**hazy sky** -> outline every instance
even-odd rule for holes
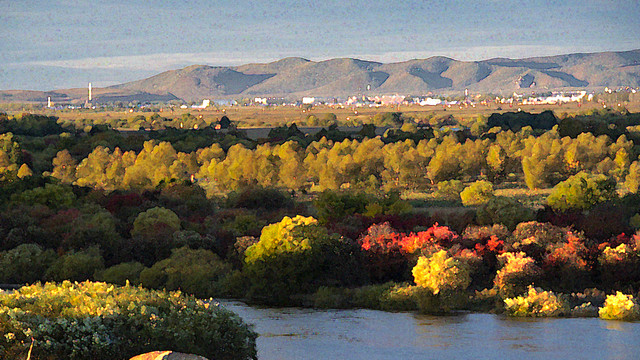
[[[479,60],[495,57],[517,58],[568,53],[640,49],[640,12],[638,0],[622,1],[561,0],[555,1],[514,1],[504,0],[470,1],[445,0],[439,1],[321,1],[290,0],[274,1],[211,1],[187,0],[177,1],[143,0],[118,1],[100,0],[89,1],[59,0],[24,1],[0,0],[0,89],[25,89],[46,90],[71,87],[84,87],[90,81],[96,86],[105,86],[146,77],[163,71],[193,64],[234,65],[252,62],[267,62],[290,56],[319,60],[337,57],[353,57],[384,62],[393,62],[439,55],[465,60]]]

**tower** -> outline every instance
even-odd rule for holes
[[[88,85],[88,102],[91,102],[92,100],[92,85],[90,82]]]

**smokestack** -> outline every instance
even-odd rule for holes
[[[90,82],[88,85],[88,100],[89,102],[92,101],[92,85]]]

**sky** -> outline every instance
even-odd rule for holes
[[[100,87],[141,79],[164,71],[196,64],[224,66],[273,61],[286,57],[297,56],[317,61],[340,57],[349,57],[384,62],[395,62],[438,55],[469,61],[483,60],[495,57],[521,58],[582,52],[617,51],[640,49],[640,7],[637,0],[568,0],[544,1],[476,0],[408,1],[396,0],[336,1],[283,0],[279,1],[155,0],[97,0],[91,1],[69,0],[0,0],[0,89],[48,90],[87,86],[88,82]]]

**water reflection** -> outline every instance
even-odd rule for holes
[[[640,352],[640,323],[626,323],[606,321],[595,319],[512,319],[489,314],[464,314],[440,317],[418,315],[409,313],[390,313],[368,310],[333,310],[253,308],[239,302],[221,302],[224,306],[237,313],[248,322],[255,324],[256,331],[261,335],[258,339],[259,359],[364,359],[368,360],[379,359],[521,359],[638,359]]]

